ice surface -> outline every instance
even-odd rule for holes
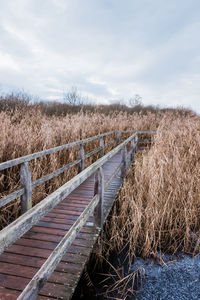
[[[137,259],[132,266],[132,272],[139,268],[141,269],[143,274],[143,278],[139,287],[136,293],[136,300],[200,300],[200,256],[196,256],[193,258],[187,255],[177,256],[163,255],[163,259],[165,263],[164,265],[159,259],[156,263],[154,260],[150,259],[146,261],[140,258]]]

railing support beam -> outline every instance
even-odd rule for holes
[[[22,196],[21,197],[21,214],[25,213],[27,211],[31,208],[32,208],[32,188],[31,171],[28,162],[24,162],[26,163],[21,164],[20,171],[20,183],[22,188],[24,188],[24,192]]]
[[[94,222],[96,226],[102,229],[103,229],[103,212],[104,194],[104,176],[103,171],[101,166],[96,172],[95,175],[94,193],[94,195],[98,195],[99,199],[99,201],[95,209],[94,210]]]
[[[118,131],[117,134],[117,143],[119,144],[121,141],[121,131]]]
[[[100,139],[100,146],[101,148],[100,153],[100,157],[103,157],[104,155],[104,140],[102,136]]]
[[[126,174],[127,166],[127,149],[126,145],[125,145],[122,150],[122,160],[121,173],[121,177],[123,180]]]
[[[78,171],[79,173],[83,171],[84,169],[85,155],[84,147],[83,142],[81,145],[80,143],[79,150],[79,159],[81,159],[80,164],[79,162],[79,167]]]

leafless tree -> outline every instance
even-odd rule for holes
[[[142,105],[142,98],[139,94],[135,94],[134,97],[131,97],[128,102],[128,103],[130,107],[134,107],[137,106]]]
[[[84,104],[84,99],[78,91],[76,87],[72,87],[71,90],[67,91],[63,93],[63,98],[64,102],[72,106],[79,106]]]

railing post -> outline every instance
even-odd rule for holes
[[[119,144],[121,141],[121,132],[119,130],[117,133],[117,143]]]
[[[103,157],[104,155],[104,140],[102,136],[100,139],[100,146],[101,148],[100,153],[100,157]]]
[[[85,156],[84,146],[82,142],[79,147],[79,159],[81,159],[80,164],[79,162],[79,167],[78,172],[81,173],[79,172],[83,171],[84,168]]]
[[[127,166],[127,150],[126,145],[125,145],[122,150],[122,162],[121,173],[121,177],[123,180],[126,174]]]
[[[135,137],[135,152],[139,151],[138,150],[138,133]]]
[[[99,201],[97,205],[94,210],[94,222],[96,225],[98,227],[102,229],[103,229],[103,212],[104,194],[104,175],[102,169],[102,167],[101,167],[96,171],[95,176],[94,193],[94,195],[98,195],[99,197]]]
[[[137,134],[134,138],[133,140],[132,138],[131,145],[131,157],[130,158],[132,162],[134,159],[135,154],[137,149],[137,140],[136,136],[137,138]]]
[[[24,193],[21,197],[21,214],[25,213],[27,211],[31,208],[32,208],[32,188],[31,171],[28,162],[24,162],[26,163],[21,164],[20,171],[20,184],[23,189],[24,187]]]

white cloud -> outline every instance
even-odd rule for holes
[[[100,1],[88,0],[42,0],[1,0],[0,7],[0,79],[1,87],[7,89],[22,88],[47,99],[57,99],[62,96],[63,91],[76,85],[83,95],[87,95],[97,102],[102,101],[106,103],[116,98],[127,99],[137,93],[141,95],[145,104],[175,105],[191,106],[200,112],[199,90],[200,82],[200,58],[199,54],[200,44],[198,37],[200,30],[199,16],[200,12],[200,2],[196,0],[185,1],[177,0],[149,0],[104,0]]]

